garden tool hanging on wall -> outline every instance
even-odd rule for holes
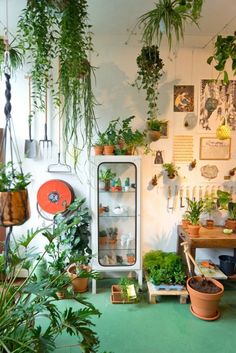
[[[45,99],[45,114],[44,131],[44,138],[39,141],[39,143],[42,147],[43,151],[43,156],[45,153],[45,149],[46,151],[47,158],[50,154],[51,157],[52,147],[52,140],[50,139],[48,139],[47,131],[48,127],[48,99],[47,90],[46,88]]]
[[[28,76],[28,96],[29,104],[28,121],[29,137],[30,138],[25,140],[25,144],[24,151],[25,158],[32,158],[32,159],[37,157],[38,148],[38,144],[36,140],[32,139],[32,121],[33,113],[31,107],[31,78],[32,77]]]

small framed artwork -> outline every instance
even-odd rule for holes
[[[174,88],[174,102],[173,111],[176,112],[193,112],[194,110],[194,86],[192,85],[185,85],[179,86],[181,85],[175,85]]]
[[[203,160],[226,160],[230,159],[231,147],[231,139],[221,140],[211,137],[201,137],[200,140],[200,159]]]
[[[168,121],[166,121],[162,124],[161,129],[160,133],[161,131],[161,138],[168,138]]]

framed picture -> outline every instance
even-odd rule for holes
[[[199,119],[199,133],[215,133],[220,124],[223,122],[222,117],[227,117],[227,122],[230,127],[232,131],[236,131],[236,112],[235,108],[236,94],[236,80],[230,80],[226,85],[220,80],[209,80],[205,79],[201,80],[200,91]]]
[[[226,160],[230,159],[231,145],[231,139],[221,140],[211,137],[201,137],[200,140],[200,159],[203,160]]]
[[[162,124],[161,129],[160,133],[161,131],[161,138],[168,138],[168,121],[166,121]]]
[[[193,112],[194,110],[194,86],[192,85],[175,85],[174,88],[174,98],[173,111],[176,112]]]

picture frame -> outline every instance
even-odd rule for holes
[[[200,140],[200,160],[228,160],[230,159],[231,151],[231,139],[220,140],[214,137],[201,137]]]
[[[193,112],[194,110],[194,86],[192,85],[174,85],[173,104],[173,111],[176,112]]]
[[[168,121],[167,121],[163,122],[163,123],[161,127],[161,132],[160,130],[161,134],[161,138],[168,138],[169,126]]]

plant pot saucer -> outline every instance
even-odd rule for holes
[[[207,317],[201,316],[197,314],[193,311],[191,304],[190,306],[190,310],[192,314],[200,319],[207,321],[212,321],[217,320],[220,316],[220,311],[217,311],[215,316],[211,317]]]

